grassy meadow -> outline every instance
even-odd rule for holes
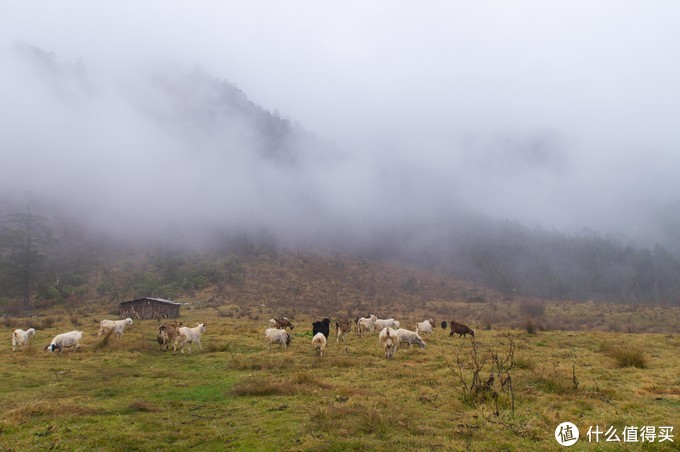
[[[218,307],[185,306],[180,320],[189,326],[206,321],[202,353],[195,346],[192,355],[159,351],[155,338],[158,320],[136,320],[122,338],[97,339],[98,320],[116,317],[99,311],[6,320],[0,330],[7,341],[0,349],[0,450],[166,450],[178,448],[265,450],[543,450],[559,448],[553,435],[558,424],[570,420],[582,430],[576,449],[614,449],[615,444],[588,444],[584,434],[589,426],[616,427],[620,434],[624,426],[673,426],[677,436],[680,407],[680,338],[677,333],[637,333],[593,331],[539,331],[529,335],[525,329],[484,329],[482,325],[470,324],[477,332],[475,339],[451,337],[439,328],[426,338],[427,349],[400,349],[393,360],[385,360],[376,335],[361,338],[349,333],[346,344],[336,342],[333,332],[325,356],[317,357],[311,347],[311,317],[295,316],[292,347],[267,349],[263,335],[267,318],[225,317]],[[42,350],[55,334],[75,329],[86,332],[80,351],[51,354]],[[32,326],[38,330],[28,350],[13,353],[10,345],[11,329]],[[631,449],[678,450],[679,437],[673,442],[628,445]],[[416,314],[400,318],[403,327],[415,328]]]

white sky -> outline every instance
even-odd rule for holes
[[[490,215],[577,231],[585,227],[654,240],[665,240],[667,232],[678,227],[680,195],[677,173],[680,166],[680,49],[680,2],[571,1],[436,1],[429,2],[399,1],[232,1],[0,2],[0,48],[21,40],[54,53],[60,62],[82,59],[91,77],[101,85],[129,82],[151,71],[188,71],[198,66],[213,76],[236,83],[257,104],[300,122],[306,129],[331,140],[354,155],[355,167],[327,179],[334,182],[355,173],[358,185],[381,193],[357,204],[394,200],[395,193],[420,215],[454,198]],[[371,187],[370,178],[387,172],[394,187]],[[136,128],[134,119],[112,115],[106,120],[122,122],[124,131]],[[348,201],[329,188],[326,195],[352,214]],[[3,101],[6,115],[22,106]],[[19,128],[12,133],[18,137],[31,134]],[[9,83],[6,94],[16,90]]]

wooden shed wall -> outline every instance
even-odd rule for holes
[[[180,304],[173,304],[163,303],[152,300],[136,300],[131,302],[124,302],[120,304],[120,317],[123,318],[149,319],[162,318],[178,318],[180,314]]]

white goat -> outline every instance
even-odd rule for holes
[[[319,332],[314,336],[312,340],[312,344],[316,351],[316,353],[322,356],[327,344],[327,340],[323,333]]]
[[[194,342],[198,343],[200,351],[202,351],[201,339],[201,335],[205,332],[205,323],[197,323],[197,326],[192,328],[186,327],[180,327],[177,334],[172,352],[176,352],[177,343],[181,343],[181,353],[184,353],[184,347],[188,342],[188,352],[191,353],[191,347]]]
[[[74,353],[80,347],[79,343],[83,335],[83,332],[77,331],[70,331],[72,332],[64,333],[60,334],[54,337],[49,345],[44,349],[53,353],[57,348],[61,354],[63,348],[74,347]]]
[[[270,319],[269,322],[269,328],[276,328],[278,323],[276,319]]]
[[[369,332],[367,333],[372,334],[375,328],[375,323],[377,319],[377,316],[372,314],[369,318],[359,318],[357,322],[357,332],[361,338],[364,332]]]
[[[112,334],[116,334],[119,338],[123,335],[125,328],[133,323],[132,318],[128,318],[121,320],[102,320],[100,324],[100,328],[98,333],[98,337],[104,334],[108,334],[110,330]]]
[[[433,317],[422,322],[417,323],[416,326],[416,333],[432,333],[435,323]]]
[[[35,333],[35,328],[30,328],[25,331],[21,329],[17,329],[13,331],[12,336],[12,350],[16,351],[17,346],[21,352],[26,344],[27,346],[31,338]]]
[[[397,332],[393,328],[386,327],[379,333],[379,337],[380,343],[384,349],[386,358],[392,358],[398,347],[399,343],[399,338]]]
[[[399,339],[400,344],[408,344],[410,349],[415,343],[423,350],[426,346],[425,342],[422,339],[417,332],[412,331],[405,329],[397,329],[396,333]]]
[[[389,328],[398,329],[400,325],[395,320],[391,318],[387,319],[377,319],[375,322],[375,326],[378,330],[382,330],[389,327]]]
[[[277,343],[286,347],[290,344],[291,340],[290,334],[285,330],[280,329],[276,328],[269,328],[265,330],[265,334],[268,342],[268,349],[270,349],[272,344]]]

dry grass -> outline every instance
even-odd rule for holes
[[[648,360],[644,352],[641,348],[632,345],[624,346],[617,346],[609,344],[603,344],[601,350],[607,355],[615,359],[615,360],[619,368],[632,367],[643,369],[648,368]]]
[[[24,423],[39,417],[75,416],[95,414],[96,410],[87,407],[80,403],[65,400],[35,399],[31,399],[12,405],[5,406],[3,413],[0,416],[1,421],[17,425]]]
[[[488,379],[492,353],[505,351],[511,338],[517,347],[511,376],[517,407],[512,415],[509,393],[495,382],[496,400],[491,392],[485,397],[466,401],[453,371],[446,364],[457,350],[469,350],[471,338],[451,338],[440,328],[426,338],[427,349],[399,350],[393,360],[384,360],[376,335],[360,338],[352,332],[344,344],[330,340],[324,358],[315,357],[308,334],[314,317],[299,315],[291,319],[296,326],[292,347],[267,349],[263,333],[272,311],[261,314],[262,320],[219,316],[217,309],[188,306],[181,319],[187,325],[200,320],[209,324],[203,339],[204,352],[185,354],[159,351],[155,338],[157,321],[137,320],[120,339],[111,338],[104,347],[96,334],[102,313],[83,314],[80,319],[85,333],[80,351],[57,354],[44,353],[39,345],[71,327],[70,316],[51,313],[53,327],[37,331],[33,350],[12,353],[8,340],[0,350],[1,449],[102,449],[102,438],[107,438],[106,450],[197,448],[256,450],[274,444],[282,450],[509,450],[544,450],[554,448],[554,430],[559,421],[570,420],[587,429],[588,425],[674,425],[680,405],[680,357],[677,352],[680,342],[677,334],[540,331],[531,336],[522,329],[477,329],[480,359],[487,356],[482,379]],[[643,350],[647,368],[620,367],[610,344],[626,344],[626,350]],[[465,302],[459,314],[482,319],[481,312],[505,313],[508,306]],[[573,310],[575,305],[546,306],[544,318]],[[468,355],[461,353],[464,378],[470,382],[472,369]],[[403,323],[424,318],[420,312],[399,319]],[[604,319],[614,314],[607,306]],[[0,332],[9,338],[9,327]]]

